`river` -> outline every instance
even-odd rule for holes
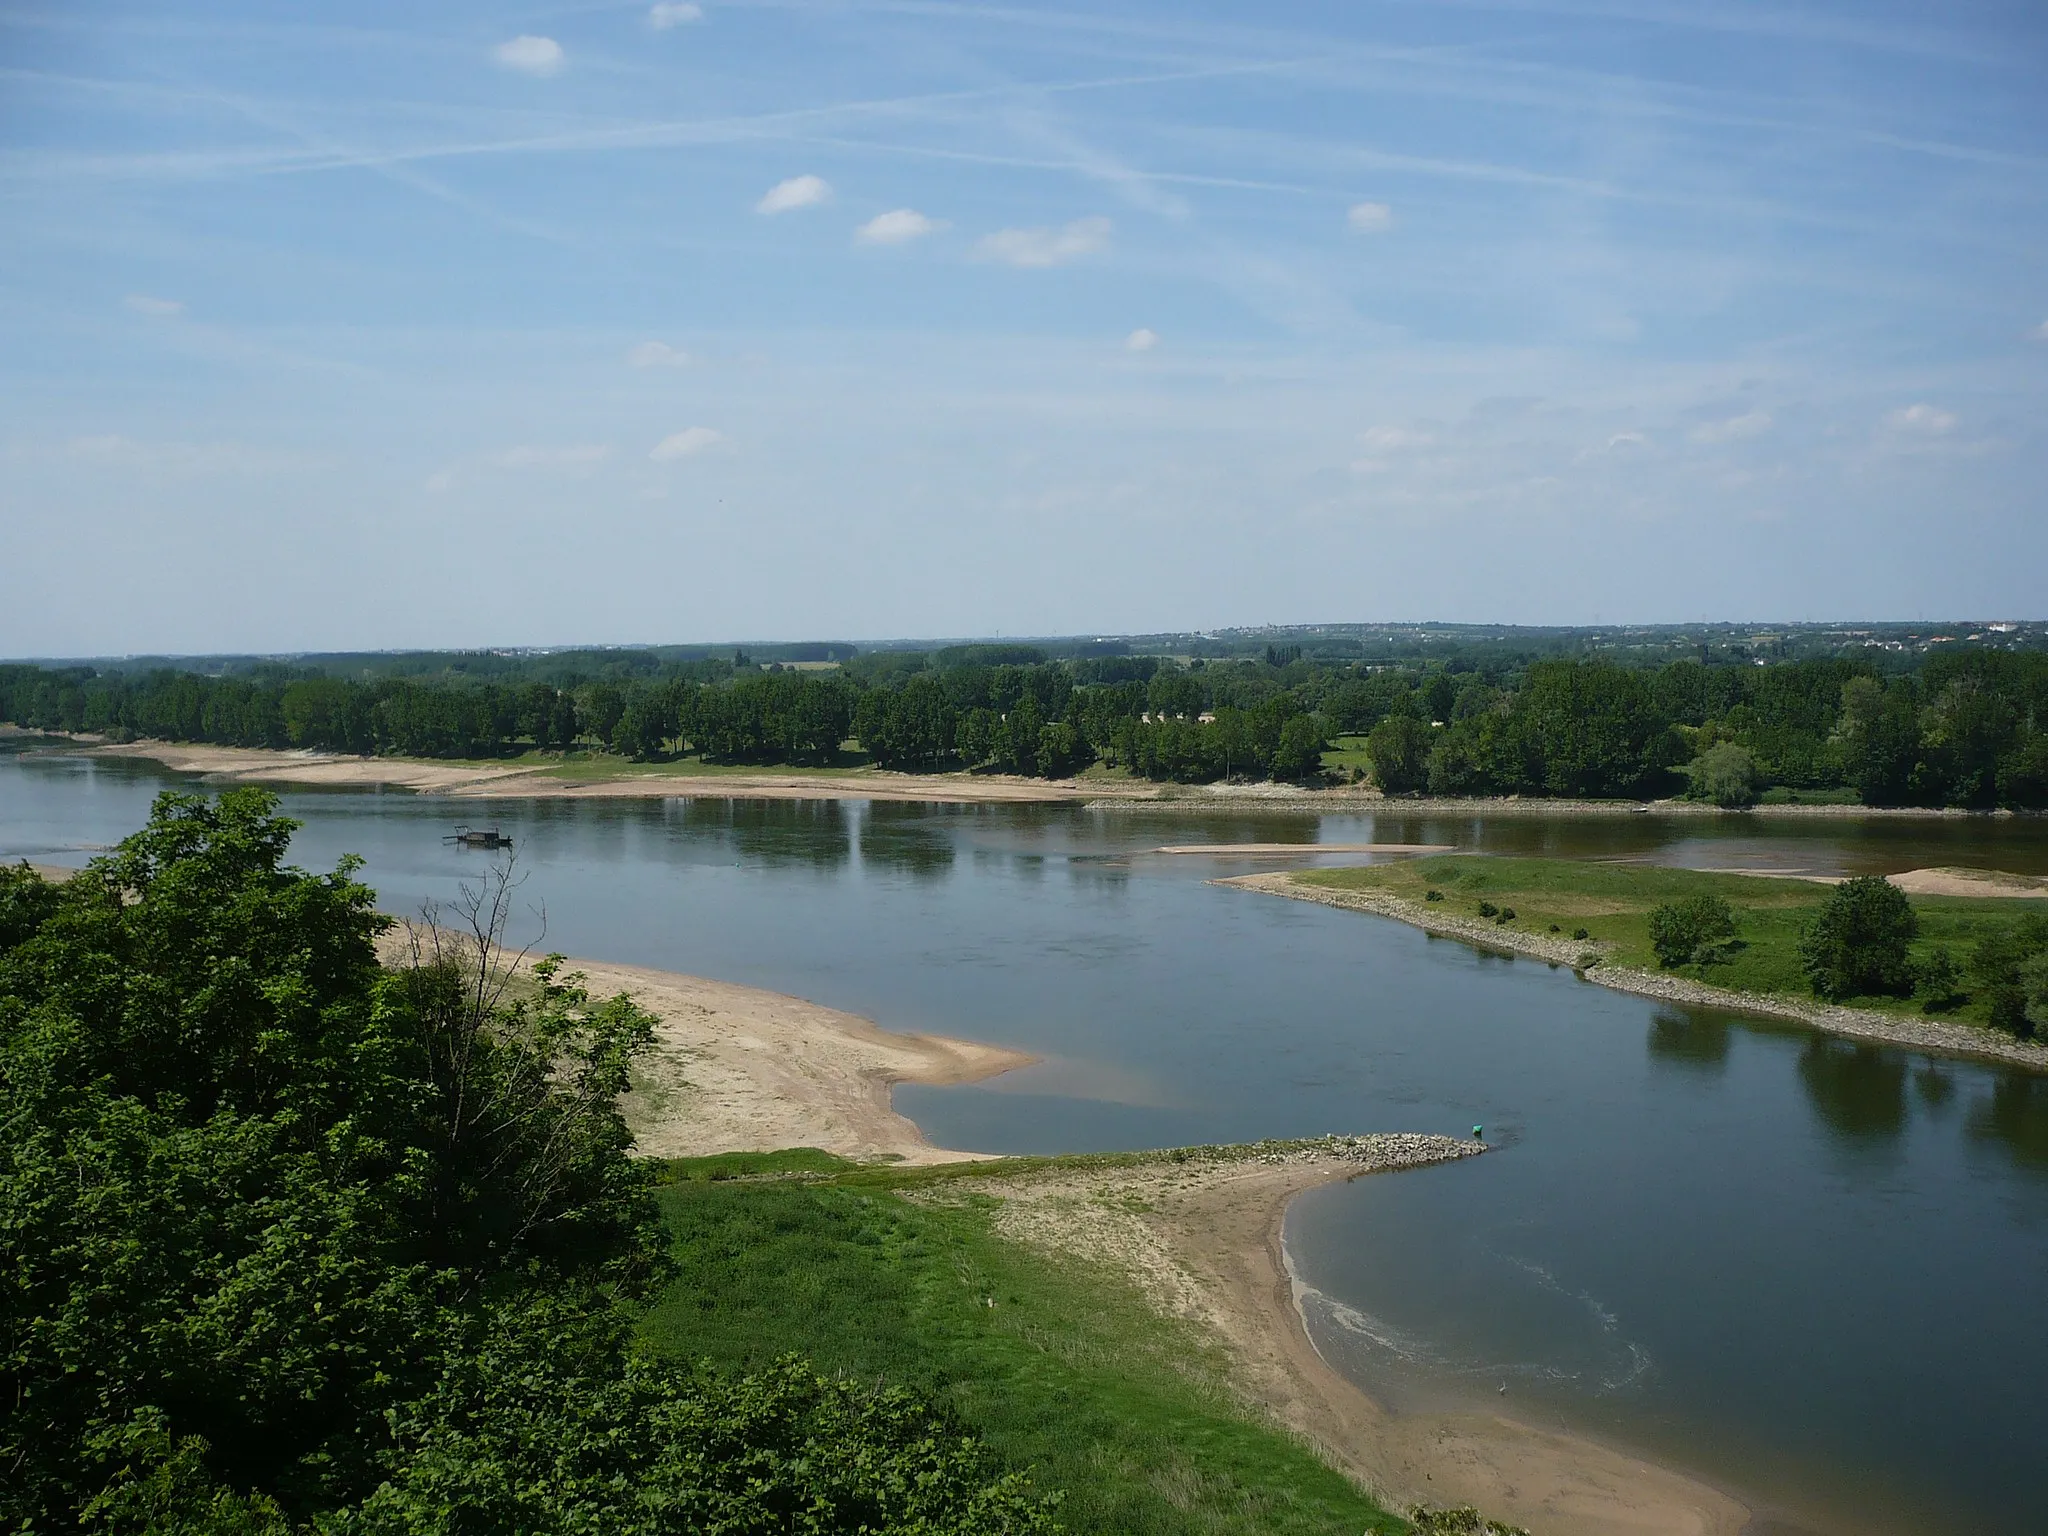
[[[1366,1130],[1464,1131],[1483,1122],[1495,1156],[1319,1190],[1297,1201],[1287,1231],[1317,1341],[1339,1367],[1396,1404],[1475,1403],[1634,1447],[1728,1487],[1759,1510],[1758,1532],[1954,1532],[2039,1528],[2045,1519],[2040,1407],[2048,1387],[2048,1078],[1833,1041],[1802,1029],[1658,1004],[1372,918],[1205,883],[1257,864],[1149,852],[1168,843],[1392,841],[1822,872],[1968,864],[2048,874],[2048,825],[2038,821],[1565,817],[1547,820],[817,802],[535,800],[462,803],[392,792],[286,792],[298,861],[317,868],[356,851],[390,911],[446,898],[489,857],[441,842],[456,820],[494,820],[516,840],[529,930],[546,923],[546,947],[788,991],[901,1028],[962,1035],[1030,1049],[1043,1063],[972,1088],[900,1088],[897,1103],[939,1144],[1001,1152],[1092,1150]],[[139,825],[170,775],[144,762],[0,752],[0,856],[74,865]]]

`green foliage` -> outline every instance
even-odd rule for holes
[[[1183,665],[1157,656],[1055,659],[1030,646],[972,646],[851,658],[849,648],[818,645],[773,648],[781,657],[849,663],[826,673],[699,651],[576,653],[547,658],[456,656],[351,658],[347,676],[247,664],[210,677],[193,670],[0,667],[0,718],[31,729],[427,757],[487,757],[592,746],[641,760],[690,753],[725,763],[831,765],[851,730],[878,764],[915,772],[992,764],[1012,772],[1065,774],[1097,760],[1161,782],[1253,777],[1310,782],[1321,769],[1312,747],[1333,732],[1366,736],[1375,779],[1386,792],[1640,798],[1672,791],[1693,739],[1709,744],[1684,771],[1692,794],[1734,807],[1768,798],[1856,798],[1873,805],[2048,807],[2048,654],[1957,646],[1927,658],[1920,674],[1885,677],[1861,653],[1782,661],[1733,646],[1714,666],[1687,658],[1654,669],[1530,648],[1466,647],[1467,654],[1388,667],[1328,642]]]
[[[1915,995],[1925,999],[1927,1012],[1936,1012],[1953,1006],[1959,999],[1964,974],[1947,945],[1938,945],[1914,966]]]
[[[1754,757],[1748,749],[1732,740],[1716,743],[1686,767],[1691,797],[1709,801],[1725,809],[1740,809],[1755,805],[1762,788],[1762,779]]]
[[[483,1536],[506,1531],[602,1530],[628,1536],[684,1536],[709,1530],[740,1536],[829,1536],[852,1531],[895,1532],[908,1536],[1023,1536],[1054,1531],[1050,1501],[1034,1493],[1025,1477],[995,1472],[978,1443],[901,1389],[870,1388],[787,1357],[757,1374],[735,1377],[631,1357],[621,1337],[562,1356],[563,1333],[585,1327],[586,1319],[506,1310],[491,1335],[447,1372],[431,1395],[395,1413],[397,1469],[360,1507],[329,1522],[335,1536]]]
[[[1718,895],[1704,894],[1657,905],[1647,917],[1650,942],[1661,966],[1669,968],[1690,964],[1707,964],[1725,955],[1727,946],[1738,931],[1734,912],[1727,902]]]
[[[505,877],[470,891],[458,910],[468,941],[438,926],[415,934],[410,964],[383,969],[374,946],[387,925],[349,860],[322,876],[283,863],[293,828],[266,793],[244,788],[219,798],[162,795],[146,827],[59,888],[20,867],[0,880],[0,1405],[0,1528],[271,1535],[312,1521],[332,1530],[670,1529],[927,1531],[1043,1530],[1045,1507],[916,1403],[827,1381],[791,1363],[751,1383],[633,1365],[623,1308],[663,1284],[669,1269],[649,1169],[633,1163],[617,1102],[653,1022],[623,996],[601,1003],[550,959],[514,987],[497,948],[514,883]]]
[[[1970,964],[1970,977],[1987,1010],[1991,1025],[2028,1040],[2048,1029],[2048,917],[2033,913],[2014,924],[1987,935],[1979,942]]]
[[[1909,948],[1919,931],[1918,918],[1904,893],[1881,877],[1866,876],[1849,879],[1834,888],[1820,911],[1802,935],[1798,951],[1814,994],[1833,1000],[1859,996],[1903,996],[1912,993],[1914,980]]]
[[[1367,738],[1367,750],[1373,764],[1375,782],[1383,792],[1390,795],[1408,793],[1423,788],[1427,781],[1427,758],[1430,726],[1406,714],[1390,715],[1373,728]]]

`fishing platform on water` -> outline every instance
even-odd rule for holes
[[[474,829],[467,826],[458,826],[453,833],[444,836],[443,843],[453,843],[459,846],[488,849],[511,848],[513,839],[501,833],[496,827]]]

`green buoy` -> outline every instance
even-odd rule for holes
[[[1475,1124],[1472,1129],[1472,1136],[1476,1139],[1483,1139],[1483,1126]]]

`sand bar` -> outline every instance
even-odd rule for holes
[[[1920,1051],[2048,1072],[2048,1044],[2019,1041],[1985,1029],[1927,1018],[1915,1019],[1799,998],[1736,991],[1670,975],[1587,961],[1588,954],[1602,958],[1612,946],[1534,934],[1434,910],[1381,891],[1335,889],[1298,883],[1291,873],[1277,871],[1222,878],[1212,882],[1396,919],[1436,936],[1454,938],[1494,952],[1520,954],[1574,969],[1581,979],[1626,992],[1667,1001],[1798,1022],[1830,1034]]]
[[[1224,857],[1306,857],[1339,854],[1370,854],[1415,855],[1456,852],[1455,844],[1375,843],[1246,843],[1171,845],[1150,850],[1154,854]]]
[[[1736,1536],[1751,1518],[1743,1504],[1707,1484],[1593,1441],[1487,1412],[1392,1414],[1327,1365],[1306,1333],[1282,1238],[1287,1204],[1299,1192],[1326,1182],[1473,1155],[1481,1145],[1442,1136],[1390,1135],[1189,1151],[1122,1167],[1050,1169],[935,1186],[926,1198],[947,1199],[969,1192],[1002,1198],[998,1230],[1051,1256],[1098,1265],[1136,1284],[1160,1311],[1193,1322],[1222,1344],[1231,1366],[1231,1384],[1250,1405],[1303,1436],[1389,1504],[1471,1505],[1541,1536]]]
[[[564,970],[581,972],[596,998],[626,993],[659,1020],[656,1049],[636,1070],[637,1085],[625,1106],[641,1152],[655,1157],[812,1147],[853,1159],[927,1164],[971,1160],[979,1155],[934,1147],[889,1101],[894,1083],[956,1084],[978,1081],[1035,1061],[1026,1053],[958,1039],[885,1031],[871,1021],[784,994],[653,969],[573,959]]]

